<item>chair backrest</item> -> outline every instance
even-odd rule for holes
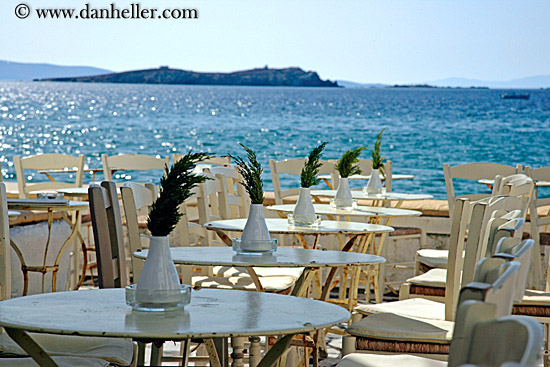
[[[222,157],[215,156],[211,156],[211,157],[200,162],[199,165],[202,164],[220,166],[225,166],[230,164],[231,162],[231,156],[227,155],[228,156],[220,156]],[[174,153],[172,156],[172,160],[174,164],[175,163],[179,161],[183,156],[183,155],[178,153]]]
[[[522,241],[519,239],[512,237],[502,237],[497,244],[495,257],[504,259],[510,261],[518,261],[521,265],[517,278],[517,283],[515,290],[514,301],[519,302],[523,299],[527,285],[527,281],[530,271],[531,264],[534,248],[534,241],[530,239]]]
[[[490,367],[537,367],[541,351],[544,337],[544,331],[541,324],[532,318],[524,316],[504,316],[496,319],[496,311],[493,304],[471,300],[461,304],[457,311],[457,318],[450,347],[448,367],[473,367],[477,366]]]
[[[468,231],[468,238],[465,246],[465,250],[463,271],[462,284],[467,284],[473,281],[473,275],[475,271],[475,267],[479,260],[485,256],[488,245],[487,241],[489,236],[488,232],[490,227],[489,222],[494,216],[495,212],[499,212],[499,216],[505,216],[510,212],[520,210],[524,207],[525,200],[521,198],[513,196],[497,196],[483,199],[473,203],[472,214],[472,219]]]
[[[96,252],[98,268],[99,288],[120,288],[125,287],[128,283],[126,260],[121,217],[116,186],[112,181],[103,181],[101,185],[93,184],[89,186],[88,193],[90,204],[90,208]]]
[[[219,209],[219,214],[222,219],[228,219],[247,218],[250,207],[250,198],[243,185],[242,186],[243,179],[239,172],[235,168],[229,167],[211,167],[208,171],[218,179],[221,185],[221,190],[218,197]]]
[[[291,196],[297,196],[300,190],[299,186],[291,189],[282,190],[279,174],[295,175],[299,176],[307,158],[295,158],[281,161],[269,160],[269,164],[272,180],[275,198],[275,203],[279,205],[283,203],[283,198]],[[333,187],[336,188],[338,183],[338,175],[335,169],[335,163],[331,161],[320,160],[321,166],[319,170],[319,174],[329,174],[331,175]]]
[[[83,174],[85,158],[84,155],[74,156],[59,154],[44,154],[35,156],[23,157],[15,156],[13,159],[18,184],[19,198],[28,198],[30,193],[45,190],[53,190],[67,188],[82,187],[83,183]],[[75,182],[66,182],[55,180],[49,180],[44,182],[28,183],[26,170],[42,171],[53,170],[65,170],[68,169],[74,169]]]
[[[494,179],[496,175],[508,176],[522,172],[523,166],[518,164],[516,167],[494,163],[478,162],[480,163],[471,163],[453,166],[444,163],[443,168],[449,208],[449,212],[452,213],[452,208],[456,197],[453,179],[463,179],[476,181],[482,179]],[[491,195],[487,194],[469,194],[467,195],[460,195],[460,197],[467,197],[474,201]]]
[[[125,154],[109,156],[106,154],[102,154],[101,158],[104,176],[106,181],[113,181],[113,171],[123,170],[134,171],[159,170],[164,170],[165,167],[169,165],[169,157],[157,157],[140,154]]]
[[[199,184],[196,196],[197,200],[199,216],[199,223],[201,227],[208,222],[222,219],[220,211],[220,198],[224,190],[222,183],[223,180],[209,173],[203,173],[211,179]],[[199,235],[200,240],[204,241],[203,235],[205,232],[207,240],[201,244],[208,246],[217,245],[225,246],[218,237],[215,232],[206,230],[203,232],[195,228],[190,223],[188,228],[196,234]]]
[[[135,258],[132,254],[137,251],[140,251],[143,247],[147,245],[148,239],[140,235],[138,216],[143,215],[148,215],[151,206],[156,198],[155,186],[151,184],[141,184],[133,182],[128,182],[120,187],[121,197],[124,209],[131,262],[131,272],[134,283],[138,279],[144,264],[143,260]]]
[[[10,245],[9,224],[6,187],[4,183],[0,182],[0,300],[11,298],[11,266],[10,253],[11,249]]]
[[[540,239],[541,231],[541,227],[548,228],[546,226],[550,225],[550,217],[548,209],[546,207],[550,206],[550,198],[538,198],[538,192],[536,192],[530,204],[529,209],[530,233],[531,237],[535,242],[535,253],[541,246]],[[529,166],[525,166],[525,174],[527,175],[536,181],[550,181],[550,166],[533,169]],[[547,292],[550,292],[550,277],[547,273],[545,288]],[[546,266],[550,265],[550,255],[548,258],[549,263]]]

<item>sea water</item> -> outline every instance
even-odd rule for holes
[[[265,190],[273,189],[267,160],[305,157],[312,148],[324,141],[329,142],[323,158],[336,160],[345,150],[362,146],[373,146],[376,134],[385,127],[381,154],[393,161],[394,173],[416,175],[414,180],[394,181],[394,191],[431,194],[440,200],[446,197],[442,167],[444,163],[495,162],[511,165],[521,164],[537,167],[550,165],[550,90],[522,90],[531,95],[528,100],[501,99],[500,95],[511,90],[404,88],[365,89],[193,86],[30,82],[0,82],[0,159],[4,180],[16,180],[12,157],[44,153],[85,154],[88,167],[101,167],[100,154],[137,153],[162,156],[193,151],[245,156],[239,142],[255,150],[264,168]],[[158,183],[162,172],[137,172],[117,172],[116,181],[133,180]],[[459,183],[457,193],[484,191],[483,185]],[[283,177],[282,187],[299,187],[299,177]],[[47,180],[37,172],[26,177],[32,181]],[[364,186],[367,182],[351,182],[356,187]],[[370,158],[370,149],[363,153],[362,158]],[[90,182],[93,175],[87,173],[85,180]],[[99,173],[95,181],[103,179]]]

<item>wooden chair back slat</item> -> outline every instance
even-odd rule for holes
[[[94,184],[89,187],[88,193],[90,201],[90,211],[92,222],[97,258],[99,283],[100,288],[120,288],[128,285],[128,280],[126,272],[126,256],[124,244],[121,217],[116,188],[115,183],[104,181],[101,186]]]
[[[106,181],[113,181],[112,170],[136,170],[140,171],[151,170],[164,170],[165,167],[169,165],[169,157],[158,157],[140,154],[125,154],[109,156],[106,154],[102,154],[101,157],[103,168],[104,177]]]

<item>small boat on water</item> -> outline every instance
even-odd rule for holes
[[[528,93],[521,94],[511,93],[503,93],[505,94],[501,94],[501,99],[517,99],[526,100],[530,98],[530,94]]]

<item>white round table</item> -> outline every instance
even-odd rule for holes
[[[303,235],[316,235],[312,248],[316,248],[321,235],[325,235],[342,234],[351,236],[351,240],[358,236],[374,233],[382,233],[394,231],[392,227],[375,224],[339,221],[323,220],[319,226],[310,226],[312,227],[290,225],[287,219],[281,218],[266,218],[266,222],[268,229],[271,234],[291,234],[295,235],[304,248],[310,248]],[[228,246],[232,245],[231,239],[224,232],[243,232],[247,219],[231,219],[229,220],[222,220],[205,223],[204,227],[210,230],[214,230]]]
[[[174,263],[182,265],[245,267],[256,284],[258,291],[263,291],[261,281],[252,267],[274,267],[278,268],[301,267],[306,268],[297,282],[297,286],[292,290],[292,295],[301,295],[312,279],[311,273],[322,267],[332,267],[331,271],[328,276],[322,289],[321,300],[327,300],[328,292],[336,271],[337,267],[362,266],[382,263],[386,261],[383,257],[355,252],[348,252],[349,248],[344,251],[332,251],[294,248],[279,248],[271,255],[237,255],[230,247],[171,247],[170,251]],[[136,258],[146,259],[149,250],[143,250],[133,254]]]
[[[165,312],[151,312],[133,311],[125,302],[125,289],[103,289],[68,292],[61,292],[21,297],[0,302],[0,324],[19,345],[30,342],[25,339],[26,331],[67,335],[130,338],[140,341],[188,340],[192,338],[213,338],[243,336],[257,336],[276,335],[281,336],[276,344],[264,357],[260,363],[259,367],[270,366],[284,352],[295,334],[312,332],[345,322],[350,318],[350,313],[341,307],[324,302],[308,299],[267,293],[204,289],[192,292],[191,302],[183,311]],[[35,342],[32,357],[41,365],[57,366]]]

